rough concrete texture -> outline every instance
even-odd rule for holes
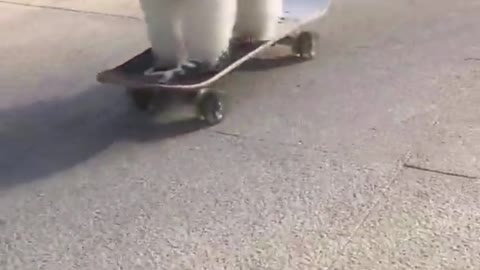
[[[371,214],[347,245],[345,250],[332,269],[480,269],[480,257],[478,251],[480,247],[480,217],[478,196],[480,195],[479,180],[475,180],[435,175],[408,171],[397,179],[395,185],[386,193],[378,207],[374,208]]]
[[[0,1],[0,185],[0,269],[406,269],[478,269],[480,251],[478,233],[478,188],[480,144],[479,77],[480,2],[473,0],[456,1],[432,0],[419,1],[336,0],[329,17],[313,26],[321,35],[317,60],[300,64],[276,59],[251,62],[218,85],[229,91],[233,107],[225,122],[214,128],[202,129],[193,121],[184,118],[181,110],[171,115],[180,121],[166,121],[169,117],[149,118],[133,112],[119,87],[99,85],[95,82],[96,72],[122,62],[148,46],[136,1]]]

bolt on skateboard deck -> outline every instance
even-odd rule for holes
[[[332,0],[283,0],[284,11],[283,16],[279,18],[277,34],[273,39],[260,42],[254,42],[248,46],[236,46],[237,41],[233,40],[233,56],[231,61],[223,68],[215,72],[183,78],[175,81],[159,82],[161,76],[144,74],[153,66],[153,56],[150,48],[124,63],[114,68],[100,72],[97,76],[97,81],[101,83],[119,85],[127,88],[131,98],[139,109],[145,110],[149,108],[152,100],[161,90],[190,92],[196,95],[195,99],[199,116],[212,126],[224,120],[224,107],[222,95],[218,91],[206,89],[216,82],[268,48],[278,44],[290,46],[293,54],[305,59],[312,59],[315,54],[315,32],[301,31],[302,27],[324,16],[328,13]]]

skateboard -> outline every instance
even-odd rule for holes
[[[225,97],[224,92],[211,88],[212,85],[247,61],[253,58],[266,49],[279,44],[290,46],[292,54],[303,59],[312,59],[315,55],[315,33],[310,31],[301,31],[302,27],[314,21],[323,17],[328,13],[332,0],[284,0],[284,12],[278,23],[279,27],[275,39],[254,43],[246,49],[236,51],[233,60],[221,70],[207,74],[190,78],[185,78],[180,81],[163,83],[159,83],[157,78],[153,75],[144,75],[145,71],[151,68],[153,64],[153,59],[151,47],[124,63],[114,68],[100,72],[97,76],[97,82],[117,85],[125,87],[130,98],[138,109],[144,111],[152,108],[154,99],[167,93],[178,92],[186,93],[188,97],[193,99],[198,117],[209,125],[215,125],[221,122],[225,117]]]

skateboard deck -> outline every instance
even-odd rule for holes
[[[144,75],[145,71],[152,67],[153,63],[153,56],[150,48],[121,65],[109,70],[103,71],[97,75],[97,82],[120,85],[130,88],[150,88],[176,90],[195,90],[205,88],[231,72],[242,64],[286,37],[299,30],[303,26],[326,15],[330,7],[332,0],[284,0],[284,11],[282,19],[279,22],[279,28],[278,33],[275,38],[255,45],[248,49],[243,51],[235,52],[235,56],[233,61],[223,69],[216,72],[183,79],[179,82],[173,83],[158,83],[159,77],[154,75]]]

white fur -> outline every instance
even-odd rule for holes
[[[179,61],[178,38],[176,37],[174,24],[180,19],[181,6],[179,4],[180,0],[140,0],[140,5],[143,12],[147,30],[148,37],[150,41],[155,59],[155,64],[169,67],[176,66]]]
[[[235,25],[237,6],[237,0],[187,0],[186,12],[184,28],[184,35],[186,42],[186,47],[189,54],[189,59],[202,61],[210,64],[215,65],[221,56],[228,51],[230,41],[233,36],[233,29]]]
[[[267,40],[272,38],[276,35],[278,23],[280,18],[283,14],[283,0],[238,0],[238,7],[237,20],[235,28],[235,36],[251,38],[255,40]]]
[[[235,24],[237,5],[237,0],[140,0],[141,5],[147,26],[148,36],[152,45],[152,49],[157,61],[157,65],[173,67],[183,64],[189,60],[195,60],[208,63],[214,65],[219,59],[228,49],[230,40],[233,34],[233,28]]]

